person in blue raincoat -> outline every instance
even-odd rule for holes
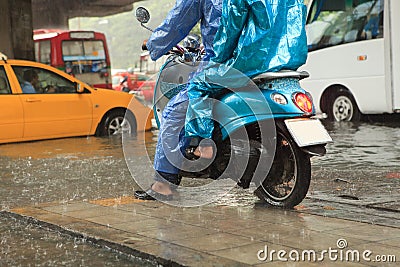
[[[225,88],[238,88],[245,85],[249,80],[239,78],[235,75],[238,71],[251,78],[264,72],[277,71],[284,69],[295,70],[306,62],[307,54],[307,44],[305,26],[307,9],[302,0],[223,0],[223,7],[220,27],[214,40],[214,49],[216,56],[212,58],[208,65],[204,70],[194,77],[188,88],[189,102],[185,127],[186,136],[209,140],[212,136],[214,125],[212,117],[213,97]],[[201,146],[194,154],[207,158],[211,158],[213,154],[213,149],[209,142],[203,142],[207,145]]]
[[[213,41],[216,33],[219,27],[222,5],[222,0],[177,0],[175,5],[161,25],[156,28],[146,44],[152,60],[156,60],[164,55],[189,34],[190,30],[200,21],[202,39],[205,50],[204,60],[208,60],[215,55],[213,51]],[[163,118],[161,123],[154,161],[155,174],[154,178],[155,182],[148,191],[135,191],[134,196],[139,199],[152,200],[156,199],[161,200],[167,200],[172,198],[172,193],[171,186],[180,184],[179,167],[176,162],[182,155],[182,151],[188,143],[184,138],[180,140],[176,137],[184,134],[184,126],[188,102],[187,87],[172,98],[170,100],[163,112]]]

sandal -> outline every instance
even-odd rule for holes
[[[171,194],[167,195],[159,193],[150,188],[146,191],[136,191],[135,190],[134,195],[137,199],[144,200],[151,200],[166,201],[170,201],[173,199],[173,195]]]

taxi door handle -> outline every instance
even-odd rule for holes
[[[26,99],[26,102],[41,102],[41,100],[36,98],[30,98]]]

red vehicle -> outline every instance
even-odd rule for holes
[[[72,75],[78,79],[85,82],[93,87],[112,89],[111,81],[110,60],[105,34],[93,31],[74,31],[51,29],[40,29],[34,31],[35,55],[36,61],[53,66],[67,73]]]
[[[148,102],[152,102],[154,93],[155,81],[151,80],[149,76],[143,74],[124,72],[120,72],[113,75],[112,82],[112,89],[119,91],[123,91],[132,93],[136,95],[143,96],[144,100]]]

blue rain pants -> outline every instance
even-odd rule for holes
[[[203,44],[206,52],[204,60],[208,60],[215,55],[213,51],[213,42],[215,35],[218,30],[222,7],[222,0],[177,0],[175,5],[161,25],[156,28],[146,44],[152,60],[156,60],[164,55],[189,34],[190,30],[200,21],[200,25]],[[179,163],[182,152],[188,144],[188,140],[184,138],[184,126],[188,101],[187,90],[185,89],[171,99],[163,112],[163,119],[159,131],[159,136],[154,161],[154,167],[156,171],[155,180],[163,182],[167,181],[173,184],[179,184]]]

